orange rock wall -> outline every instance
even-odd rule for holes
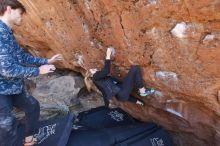
[[[25,15],[23,27],[17,27],[15,31],[17,39],[24,47],[29,49],[32,53],[39,56],[50,57],[56,53],[60,53],[64,55],[65,61],[58,64],[59,67],[84,72],[89,68],[102,66],[105,53],[105,47],[110,45],[116,48],[117,54],[113,67],[113,72],[120,73],[122,77],[130,66],[134,64],[140,64],[146,84],[157,89],[155,95],[145,99],[147,106],[141,108],[129,103],[121,104],[122,107],[138,118],[146,121],[148,120],[156,122],[169,130],[173,138],[174,142],[177,146],[220,146],[220,91],[220,65],[220,0],[107,0],[21,0],[27,9],[27,15]]]

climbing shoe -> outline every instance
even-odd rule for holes
[[[146,88],[144,92],[143,93],[139,92],[139,95],[143,97],[146,96],[153,94],[155,91],[155,89],[151,88]]]

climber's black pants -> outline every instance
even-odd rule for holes
[[[33,97],[29,95],[24,91],[20,94],[10,95],[0,95],[0,145],[3,146],[17,146],[17,137],[19,137],[19,135],[17,135],[17,124],[16,119],[12,111],[14,106],[15,107],[22,109],[21,110],[25,112],[26,121],[25,126],[26,134],[31,133],[33,133],[34,130],[39,118],[40,110],[39,102]]]
[[[139,66],[132,66],[128,73],[123,80],[120,86],[121,90],[117,94],[116,96],[119,100],[124,101],[128,100],[132,102],[136,102],[136,98],[135,100],[134,97],[130,96],[131,93],[134,88],[140,88],[144,87],[144,85],[142,77],[141,71]]]

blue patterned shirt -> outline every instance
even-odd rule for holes
[[[30,54],[25,52],[20,46],[17,42],[14,36],[12,31],[5,23],[0,20],[0,94],[7,95],[18,94],[22,92],[23,88],[23,81],[25,78],[38,76],[39,74],[39,68],[37,67],[30,67],[30,65],[40,66],[48,63],[48,59],[35,57]]]

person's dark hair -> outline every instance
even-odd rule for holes
[[[26,10],[24,6],[17,0],[0,0],[0,16],[4,15],[5,10],[6,12],[7,6],[9,6],[13,9],[21,9],[22,13],[26,13]]]

